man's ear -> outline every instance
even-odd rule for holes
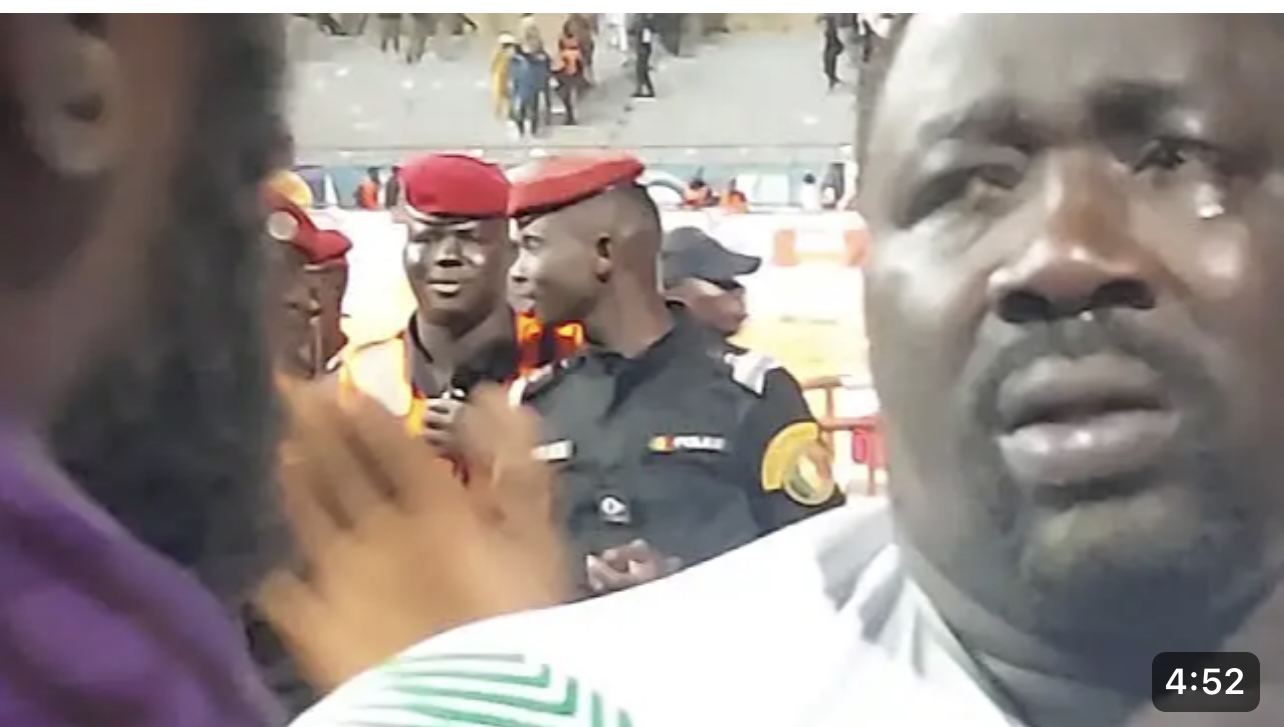
[[[78,15],[13,15],[14,31],[8,40],[15,99],[21,110],[24,131],[36,155],[56,174],[77,180],[111,172],[124,147],[124,85],[116,54],[106,38],[106,25],[102,15],[82,14]]]
[[[24,287],[38,283],[52,274],[86,242],[111,171],[121,158],[125,135],[123,82],[113,49],[105,39],[99,16],[45,15],[7,15],[0,25],[0,159],[0,191],[5,203],[0,209],[0,228],[7,232],[0,240],[0,254],[6,262],[0,272],[0,282]]]
[[[605,280],[609,278],[616,263],[616,258],[619,253],[614,238],[608,235],[600,235],[595,242],[595,258],[594,269],[595,273],[600,280]]]

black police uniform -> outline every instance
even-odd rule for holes
[[[544,431],[535,456],[558,468],[561,476],[561,514],[580,557],[642,538],[665,556],[677,556],[685,566],[711,558],[788,524],[843,502],[826,471],[829,462],[804,464],[812,469],[810,483],[798,478],[783,459],[766,468],[765,455],[790,431],[807,433],[818,442],[818,431],[796,381],[768,358],[732,346],[698,325],[680,306],[673,306],[674,328],[635,359],[592,346],[519,382],[518,398],[541,415]]]

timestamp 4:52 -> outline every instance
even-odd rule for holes
[[[1247,652],[1164,652],[1155,656],[1152,662],[1152,701],[1157,710],[1167,712],[1252,712],[1260,703],[1260,662],[1254,654]]]

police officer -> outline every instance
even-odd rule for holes
[[[724,337],[730,338],[740,332],[747,318],[745,291],[738,278],[756,273],[761,264],[761,259],[729,250],[717,240],[699,228],[687,226],[673,229],[665,235],[661,256],[662,281],[666,298],[682,303],[695,318]]]
[[[624,588],[719,554],[788,524],[843,502],[830,473],[830,456],[797,385],[766,357],[731,349],[677,305],[666,305],[656,276],[662,233],[658,213],[645,190],[635,182],[644,167],[629,156],[546,157],[513,186],[509,210],[520,226],[515,274],[531,280],[536,316],[548,323],[583,320],[590,346],[576,356],[524,378],[513,389],[514,398],[536,409],[546,425],[536,456],[558,468],[562,476],[565,526],[587,565],[582,584],[589,594]]]

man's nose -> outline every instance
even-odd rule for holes
[[[992,273],[987,288],[991,308],[1000,319],[1013,323],[1047,321],[1117,308],[1146,309],[1155,306],[1155,262],[1148,249],[1133,236],[1126,190],[1113,175],[1109,160],[1092,152],[1071,152],[1051,158],[1042,202],[1042,224],[1033,240]]]
[[[523,286],[528,285],[531,281],[531,271],[533,263],[532,256],[525,250],[519,249],[518,254],[509,269],[509,276],[510,284],[517,286]]]
[[[434,266],[443,267],[461,267],[464,263],[462,246],[458,238],[448,235],[434,246],[431,262]]]

